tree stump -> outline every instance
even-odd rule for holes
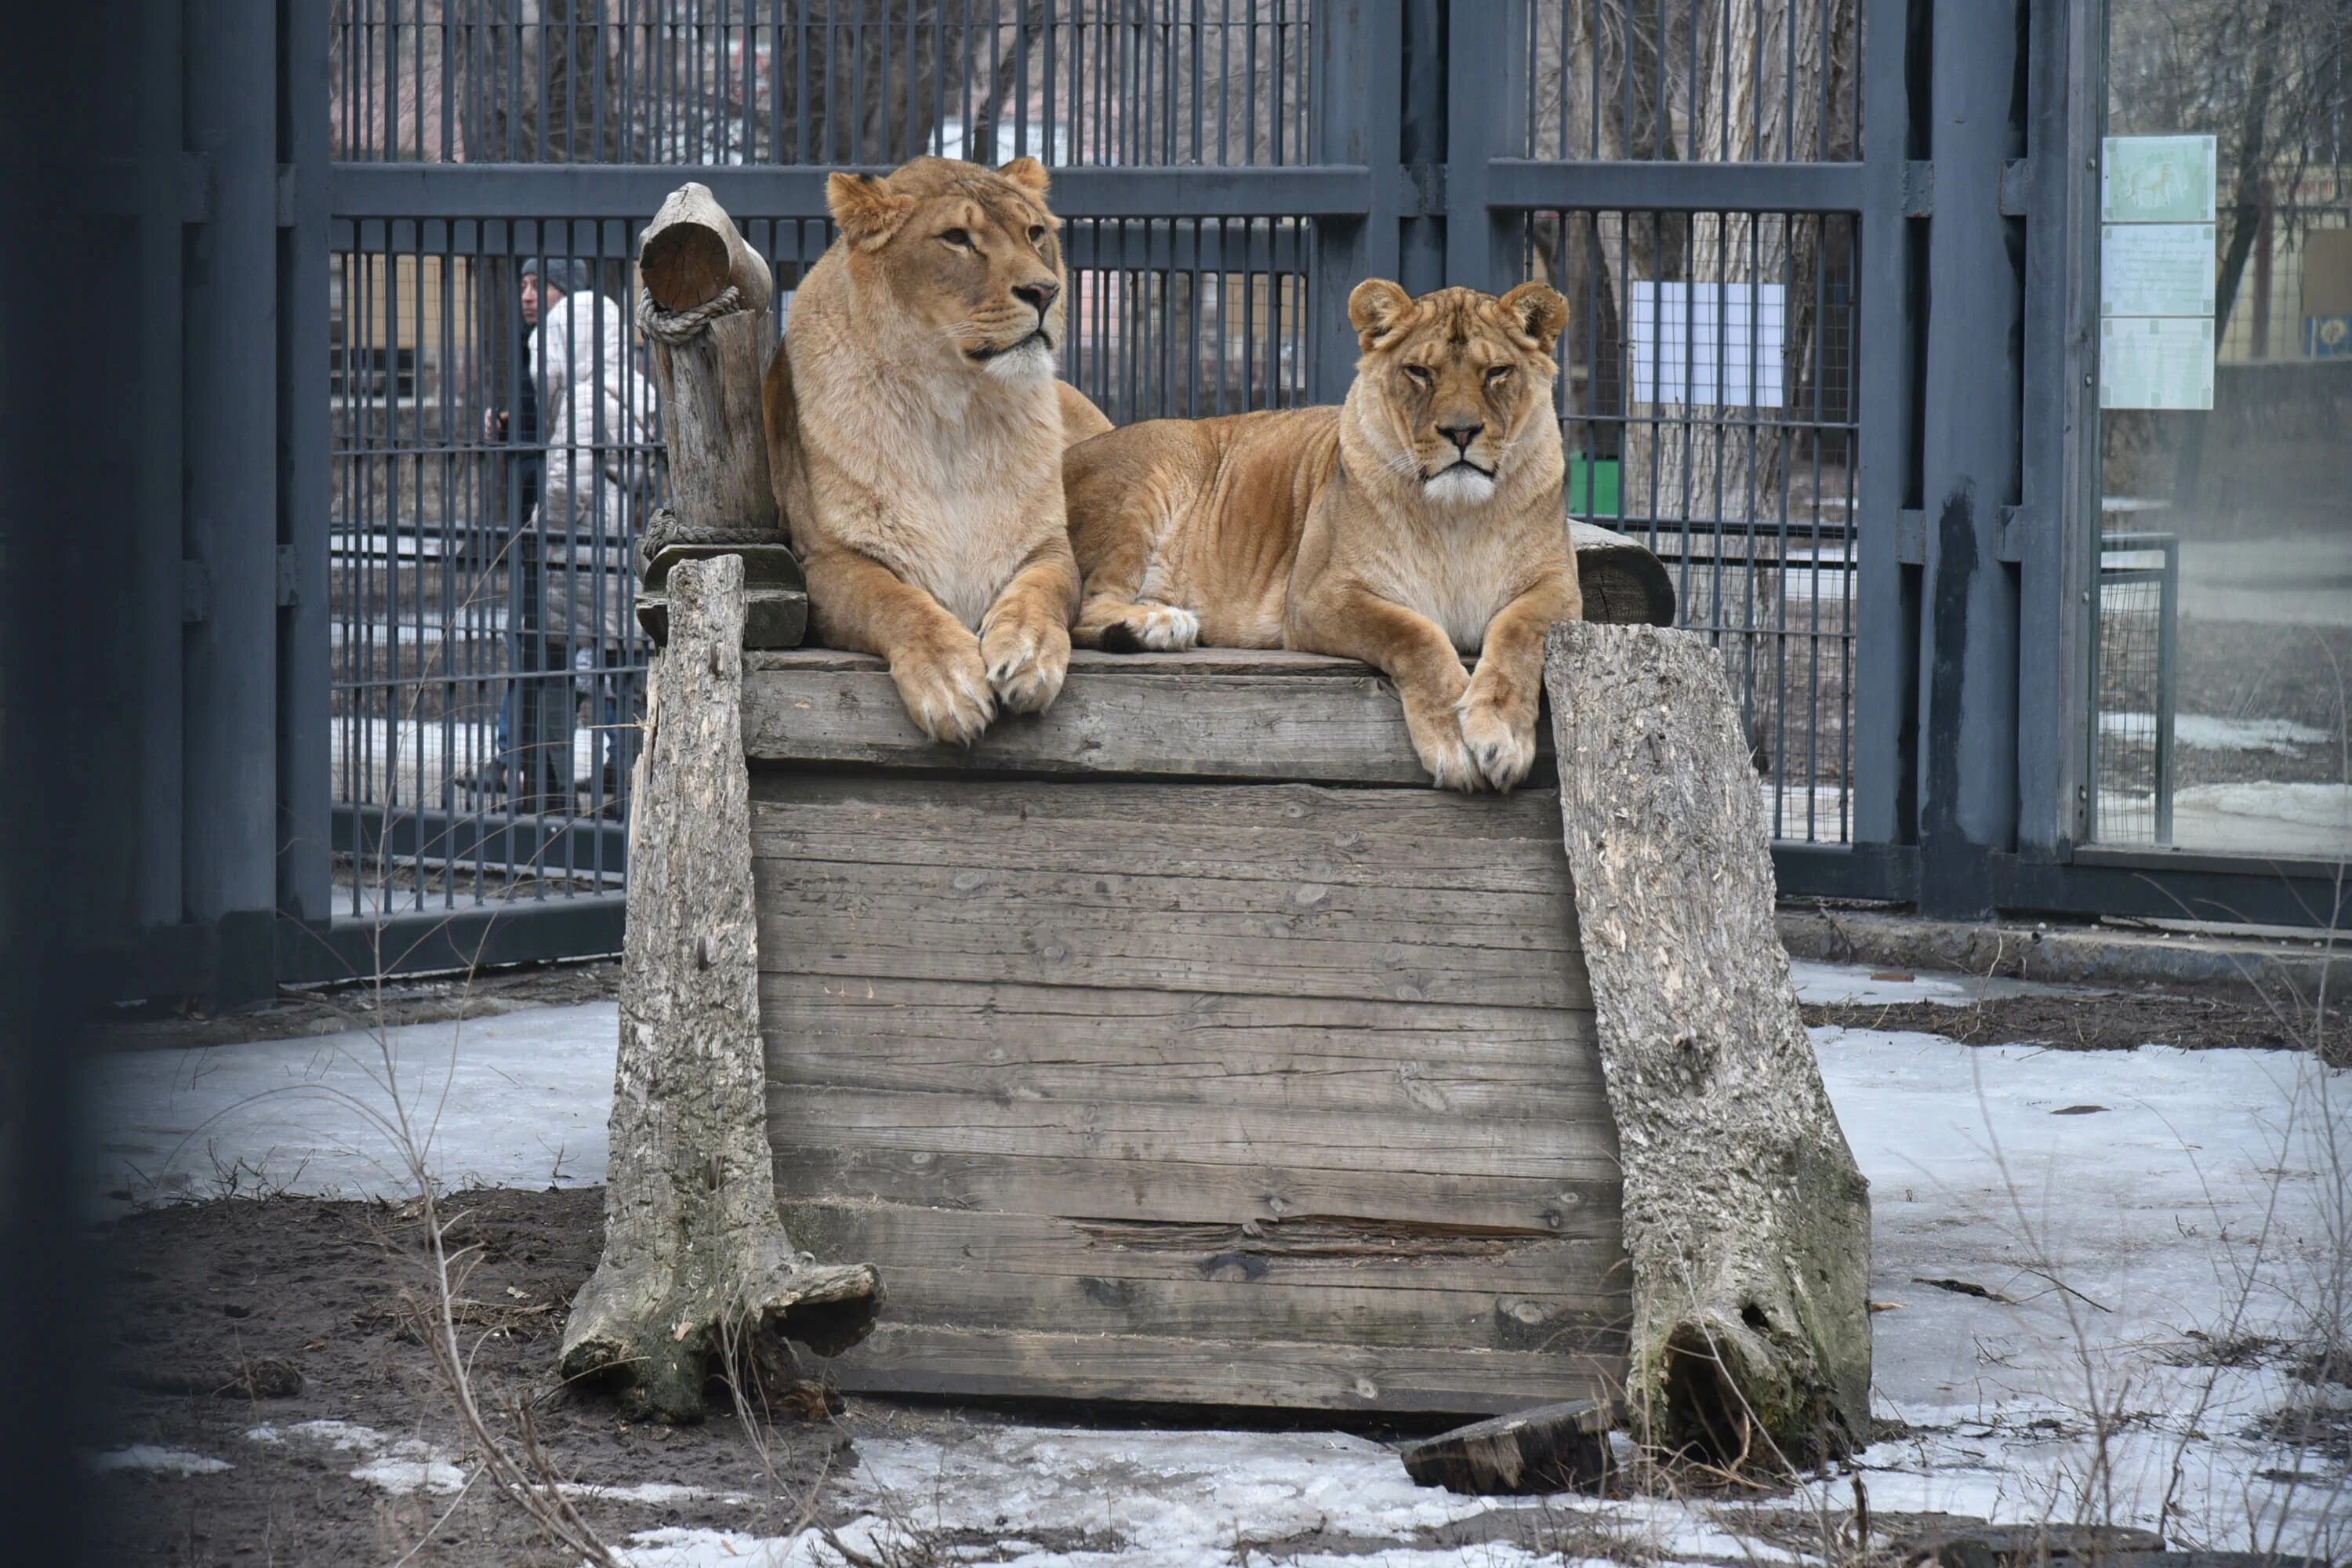
[[[795,1249],[781,1225],[775,1194],[761,1039],[747,769],[741,731],[743,566],[735,556],[679,563],[669,575],[672,638],[650,677],[645,744],[635,763],[629,853],[631,866],[603,1260],[574,1300],[560,1358],[566,1378],[604,1375],[625,1381],[633,1407],[676,1421],[699,1420],[711,1358],[782,1351],[781,1332],[829,1354],[864,1336],[879,1294],[869,1265],[820,1265]]]
[[[1565,624],[1551,630],[1547,662],[1567,849],[1596,1013],[1603,1077],[1621,1139],[1624,1235],[1634,1299],[1626,1405],[1636,1436],[1653,1447],[1727,1460],[1773,1458],[1798,1464],[1850,1452],[1866,1442],[1870,1361],[1868,1193],[1825,1093],[1774,924],[1775,885],[1760,795],[1717,654],[1696,636],[1651,627]]]
[[[796,647],[806,632],[805,584],[783,531],[770,479],[761,403],[773,280],[766,262],[742,237],[707,186],[689,182],[668,196],[644,234],[639,255],[639,326],[649,342],[662,402],[672,504],[657,512],[644,539],[644,585],[638,599],[639,621],[657,644],[667,636],[667,578],[677,562],[730,552],[744,557],[746,575],[745,646],[761,648]]]

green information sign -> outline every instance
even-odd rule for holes
[[[2210,135],[2108,137],[2102,143],[2102,220],[2110,223],[2212,223],[2216,216],[2216,140]]]

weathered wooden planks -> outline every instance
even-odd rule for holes
[[[1605,1396],[1610,1373],[1591,1362],[1546,1351],[1419,1350],[1262,1338],[1223,1341],[1167,1336],[1074,1334],[1044,1330],[994,1331],[884,1321],[852,1356],[843,1359],[844,1384],[877,1391],[1013,1397],[1036,1396],[1236,1405],[1414,1412],[1508,1411],[1559,1400]]]
[[[1076,652],[1064,694],[1045,714],[1003,716],[970,749],[934,742],[911,723],[881,660],[866,656],[792,652],[758,655],[748,667],[743,715],[746,754],[756,760],[951,769],[965,775],[1001,773],[1066,776],[1297,780],[1428,787],[1428,779],[1410,744],[1399,701],[1383,679],[1362,664],[1307,655],[1212,650],[1206,653],[1118,655]],[[1551,781],[1549,740],[1538,725],[1538,761],[1528,786],[1538,789]]]
[[[1566,861],[1549,792],[1467,799],[1427,788],[1389,689],[1359,665],[1287,655],[1080,656],[1053,715],[999,727],[968,754],[916,735],[877,660],[811,650],[748,657],[745,742],[755,756],[751,830],[776,1177],[796,1235],[822,1256],[874,1257],[890,1292],[883,1330],[836,1366],[845,1388],[1485,1413],[1597,1393],[1622,1372],[1627,1313],[1615,1136],[1601,1081]]]

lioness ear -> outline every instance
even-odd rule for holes
[[[916,205],[914,198],[891,190],[883,180],[868,174],[837,172],[830,175],[826,188],[828,206],[834,219],[845,235],[863,247],[871,248],[887,241]]]
[[[1001,166],[996,172],[1035,196],[1043,197],[1049,188],[1049,174],[1045,166],[1034,157],[1021,156]]]
[[[1385,279],[1368,279],[1357,285],[1349,298],[1349,322],[1357,329],[1363,350],[1370,351],[1378,342],[1392,333],[1412,310],[1412,300],[1400,285]]]
[[[1568,322],[1570,312],[1567,301],[1558,291],[1541,281],[1528,281],[1517,286],[1504,296],[1500,303],[1509,321],[1534,342],[1538,351],[1549,355]]]

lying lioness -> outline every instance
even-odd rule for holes
[[[1356,287],[1349,309],[1364,351],[1345,405],[1190,421],[1157,420],[1101,435],[1065,457],[1070,530],[1085,584],[1075,637],[1079,646],[1122,651],[1212,646],[1287,648],[1361,658],[1395,681],[1419,758],[1441,787],[1511,789],[1532,764],[1545,630],[1554,622],[1580,617],[1582,604],[1563,507],[1564,453],[1551,403],[1552,349],[1569,317],[1556,290],[1531,281],[1499,298],[1458,287],[1412,299],[1395,283],[1373,279]],[[1480,654],[1474,675],[1457,654]]]
[[[1066,532],[1060,462],[1065,445],[1111,427],[1088,399],[1053,374],[1065,331],[1064,271],[1044,166],[1024,156],[995,171],[957,161],[920,157],[885,177],[836,173],[827,182],[828,205],[842,235],[807,275],[793,301],[786,335],[766,372],[764,408],[772,483],[805,574],[814,632],[826,646],[882,655],[912,720],[940,742],[971,742],[1002,707],[1029,712],[1048,707],[1064,685],[1078,579]]]

